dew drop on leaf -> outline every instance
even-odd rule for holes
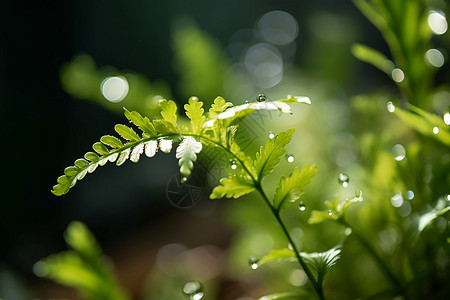
[[[344,233],[347,237],[348,236],[352,233],[352,228],[348,227],[346,227],[344,231]]]
[[[304,201],[300,201],[299,206],[299,210],[301,211],[305,211],[306,209],[306,205],[302,202]]]
[[[259,260],[254,256],[250,256],[248,260],[249,266],[254,270],[258,268],[259,266],[258,267],[258,262]]]
[[[343,186],[343,187],[347,187],[349,184],[349,177],[348,175],[344,173],[340,173],[338,176],[338,180],[339,184]]]
[[[237,169],[237,165],[235,160],[230,159],[230,165],[232,170],[236,170]]]
[[[328,215],[330,216],[334,215],[333,214],[331,210],[328,210]]]
[[[275,136],[273,132],[271,131],[269,131],[269,135],[268,136],[270,140],[273,140]]]
[[[265,95],[263,94],[259,94],[257,97],[257,102],[265,102],[267,99]]]
[[[189,296],[189,299],[194,300],[198,300],[202,299],[204,295],[203,291],[203,287],[201,283],[198,281],[195,280],[193,281],[186,282],[183,288],[183,293],[188,296]]]

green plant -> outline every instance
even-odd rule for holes
[[[151,120],[135,111],[131,112],[125,110],[125,117],[140,130],[139,134],[131,127],[119,124],[114,127],[116,131],[124,141],[111,135],[104,136],[92,146],[95,152],[89,152],[82,158],[75,161],[74,165],[65,169],[64,174],[58,178],[58,184],[54,186],[52,192],[59,196],[65,194],[88,173],[94,172],[97,167],[105,164],[109,161],[121,165],[128,159],[136,163],[144,152],[149,157],[153,157],[158,149],[167,153],[171,151],[173,142],[179,142],[175,155],[179,160],[180,171],[186,181],[191,173],[198,155],[204,146],[214,147],[226,152],[233,164],[229,176],[220,180],[220,184],[213,189],[210,197],[214,199],[223,197],[237,198],[252,192],[257,192],[268,207],[283,231],[292,249],[276,250],[259,260],[255,260],[252,264],[259,265],[275,259],[295,257],[302,267],[320,299],[324,299],[323,290],[323,279],[326,272],[339,258],[340,250],[336,248],[324,253],[307,254],[299,251],[281,217],[281,211],[299,200],[304,190],[316,173],[318,167],[308,165],[301,169],[295,168],[289,176],[281,178],[273,197],[269,197],[263,187],[263,179],[270,175],[285,154],[285,149],[291,139],[294,129],[282,132],[267,141],[265,147],[261,146],[254,159],[248,156],[241,150],[235,138],[239,122],[253,111],[262,110],[273,110],[285,113],[292,113],[288,103],[310,103],[309,98],[292,96],[276,101],[266,101],[265,95],[260,94],[256,102],[235,106],[220,97],[216,98],[207,114],[204,114],[203,103],[195,97],[191,97],[185,107],[186,115],[190,120],[190,124],[178,124],[177,105],[172,101],[160,100],[161,114],[162,118]]]

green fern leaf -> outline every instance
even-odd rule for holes
[[[188,136],[183,139],[183,141],[178,145],[176,152],[176,158],[179,158],[180,173],[187,177],[190,175],[193,168],[193,164],[197,159],[197,154],[201,152],[202,146],[201,142],[196,141],[194,137]]]
[[[316,175],[317,171],[317,166],[313,165],[312,167],[308,165],[303,167],[301,171],[296,167],[290,175],[289,177],[282,177],[274,195],[274,206],[278,211],[281,207],[285,207],[299,199],[305,188],[310,182],[312,178]]]
[[[341,246],[339,245],[327,251],[318,253],[312,253],[300,252],[300,254],[307,264],[309,264],[317,273],[317,281],[320,286],[322,286],[324,278],[326,274],[330,269],[330,268],[334,266],[340,258],[341,250]]]
[[[171,100],[167,101],[168,100],[161,100],[159,104],[161,108],[161,114],[164,120],[168,121],[168,122],[172,123],[172,124],[175,128],[177,124],[177,106],[175,102]]]
[[[217,115],[217,118],[210,119],[205,124],[206,127],[212,127],[217,120],[227,120],[226,126],[231,125],[235,123],[253,112],[258,110],[279,111],[285,113],[292,114],[292,111],[290,105],[286,103],[301,103],[310,104],[311,102],[308,97],[304,97],[288,95],[287,99],[283,99],[274,101],[267,101],[248,103],[228,108],[224,111]]]
[[[146,117],[142,117],[138,112],[134,111],[131,112],[125,109],[125,113],[124,113],[127,119],[132,123],[139,127],[139,129],[150,136],[155,136],[158,134],[157,133],[153,125],[150,120]]]
[[[106,136],[102,136],[100,140],[102,143],[116,149],[121,148],[123,147],[123,143],[117,138],[113,136],[107,135]]]
[[[138,141],[141,139],[133,129],[124,125],[120,124],[117,124],[115,127],[115,131],[122,137],[125,139],[133,142]]]
[[[294,133],[295,129],[291,129],[285,132],[282,132],[276,136],[273,140],[268,140],[265,147],[260,146],[260,151],[256,155],[254,165],[258,180],[262,180],[266,176],[271,173],[278,164],[281,158],[285,153],[285,149],[288,143],[290,142],[292,134]]]
[[[189,118],[191,120],[192,130],[193,133],[197,134],[201,133],[206,118],[203,116],[204,110],[202,107],[203,106],[203,102],[199,101],[197,97],[191,97],[189,100],[189,104],[186,104],[184,107],[186,111],[186,114]]]
[[[208,119],[212,119],[215,118],[226,109],[233,106],[233,104],[229,102],[226,102],[224,98],[220,97],[217,97],[214,101],[209,110],[208,115]]]
[[[108,149],[104,144],[100,142],[96,142],[92,147],[94,151],[101,155],[105,155],[109,154],[109,150]]]
[[[165,120],[155,120],[154,119],[153,124],[158,133],[164,135],[169,134],[178,133],[178,131],[172,122]]]
[[[219,181],[221,185],[215,187],[212,192],[210,196],[211,199],[219,199],[224,197],[231,198],[238,198],[244,195],[255,191],[255,188],[253,184],[250,180],[240,177],[233,177],[229,178],[223,178]]]

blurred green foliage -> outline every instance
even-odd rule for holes
[[[37,262],[34,266],[34,270],[35,274],[41,277],[45,277],[67,286],[75,288],[82,294],[85,299],[96,300],[94,299],[125,300],[129,299],[122,291],[112,274],[112,266],[103,255],[101,250],[93,235],[83,223],[75,221],[68,225],[65,235],[65,240],[72,250],[50,255],[50,256]]]

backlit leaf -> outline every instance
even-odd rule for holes
[[[317,171],[317,166],[313,165],[313,166],[308,165],[303,167],[301,171],[296,167],[291,174],[287,177],[282,177],[274,195],[274,207],[279,210],[281,207],[285,207],[299,199],[305,188],[310,182],[312,178],[316,175]]]
[[[219,199],[224,197],[231,198],[237,198],[249,193],[255,191],[255,188],[251,181],[237,176],[236,177],[226,178],[222,178],[220,181],[220,185],[215,187],[212,192],[210,196],[211,199]]]
[[[276,136],[273,140],[268,140],[265,147],[260,146],[260,151],[256,154],[256,158],[254,164],[255,169],[259,180],[261,180],[266,176],[271,173],[278,164],[281,158],[285,154],[286,150],[285,149],[288,143],[290,142],[292,134],[294,133],[295,129],[291,129],[285,132],[282,132]]]
[[[179,158],[180,173],[187,177],[190,175],[193,168],[193,164],[197,159],[197,154],[201,152],[202,146],[201,142],[196,141],[194,137],[188,136],[183,139],[183,140],[177,148],[176,151],[176,158]]]

